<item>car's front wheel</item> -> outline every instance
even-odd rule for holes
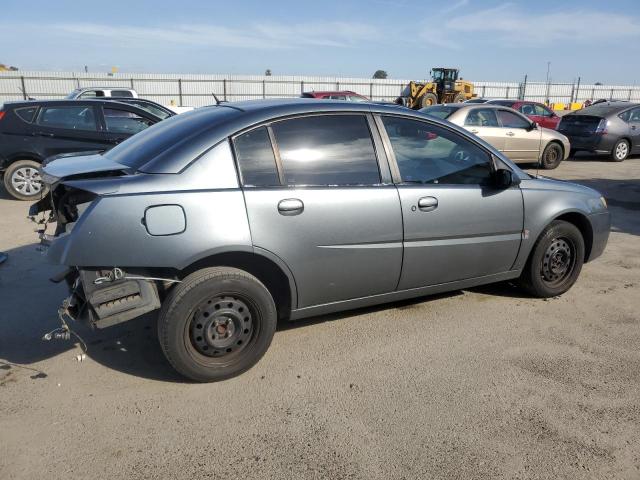
[[[257,363],[267,350],[275,332],[277,321],[276,307],[270,292],[257,278],[242,270],[224,267],[215,267],[197,271],[188,276],[172,290],[163,303],[158,322],[158,335],[163,352],[173,367],[181,374],[190,379],[201,382],[219,381],[241,374]]]
[[[562,147],[556,143],[549,143],[545,148],[542,155],[541,159],[542,167],[545,169],[553,169],[557,168],[562,161],[564,152]]]
[[[35,200],[46,194],[46,189],[41,179],[39,171],[40,163],[30,160],[19,160],[12,163],[6,170],[4,174],[4,185],[7,192],[13,197],[17,199],[26,201]]]
[[[535,244],[520,279],[521,286],[532,295],[545,298],[559,295],[570,289],[576,281],[580,273],[584,261],[585,251],[584,239],[579,229],[573,224],[563,221],[553,221],[541,234]]]

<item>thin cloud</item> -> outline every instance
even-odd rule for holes
[[[152,47],[176,45],[254,49],[292,49],[311,46],[342,48],[348,48],[367,42],[376,40],[380,36],[376,28],[366,24],[346,22],[319,22],[288,25],[273,23],[257,23],[237,28],[218,25],[199,24],[147,27],[120,25],[114,26],[97,23],[66,23],[43,25],[37,27],[43,37],[50,34],[89,42],[93,39],[100,39],[121,45],[144,47]]]

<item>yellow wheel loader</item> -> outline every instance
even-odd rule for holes
[[[459,70],[455,68],[446,68],[438,67],[431,70],[432,81],[425,83],[411,81],[404,89],[400,96],[395,102],[415,110],[439,103],[458,103],[475,97],[473,83],[462,79],[458,79]]]

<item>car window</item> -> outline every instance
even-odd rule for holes
[[[534,105],[530,104],[522,104],[518,109],[521,113],[528,116],[531,115],[538,115],[535,110]]]
[[[46,107],[42,108],[36,122],[39,125],[47,127],[56,128],[70,129],[82,131],[97,131],[97,126],[94,111],[92,107],[82,106],[58,106],[54,107]]]
[[[331,99],[338,100],[346,100],[346,96],[342,95],[332,95],[328,97]]]
[[[495,111],[494,109],[489,109],[482,108],[478,109],[474,109],[469,112],[465,120],[465,126],[499,127],[499,126]]]
[[[368,101],[366,98],[358,96],[351,95],[350,97],[349,95],[349,100],[355,102],[366,102]]]
[[[28,123],[30,123],[33,121],[35,114],[37,110],[37,107],[22,107],[24,108],[19,108],[15,109],[15,111],[16,115],[24,121]]]
[[[552,112],[545,108],[544,106],[540,105],[534,105],[534,107],[535,115],[547,117],[551,117],[553,115]]]
[[[492,174],[491,159],[487,152],[459,134],[438,126],[406,118],[385,116],[383,122],[395,155],[402,182],[407,183],[448,184],[470,184],[485,185],[490,183]]]
[[[102,91],[89,90],[82,93],[78,98],[87,98],[104,97],[104,92]]]
[[[279,151],[286,183],[290,185],[335,185],[380,184],[380,176],[375,151],[365,115],[318,115],[286,120],[273,123],[272,127]]]
[[[151,120],[144,118],[133,112],[111,108],[103,108],[106,130],[111,133],[119,133],[130,134],[132,135],[141,131],[153,124]]]
[[[515,113],[504,110],[498,110],[498,116],[502,127],[509,128],[521,128],[525,129],[530,127],[530,123],[527,119],[523,118]]]
[[[173,113],[167,109],[161,107],[150,103],[140,101],[132,100],[126,100],[122,103],[134,104],[133,105],[144,110],[161,119],[165,119],[173,115]]]
[[[428,115],[433,116],[439,118],[445,119],[455,112],[460,108],[459,106],[445,105],[437,105],[435,106],[431,106],[420,109],[420,111]]]
[[[234,140],[234,145],[243,185],[248,186],[271,186],[280,184],[278,176],[274,154],[268,131],[266,127],[261,127],[238,136]]]
[[[111,96],[114,97],[125,97],[132,98],[133,96],[132,92],[131,92],[127,90],[112,90],[111,92]]]
[[[635,108],[630,111],[628,122],[640,122],[640,108]]]

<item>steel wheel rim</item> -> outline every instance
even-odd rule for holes
[[[31,167],[21,167],[14,171],[10,179],[12,187],[18,192],[24,195],[36,195],[42,191],[42,182],[38,169]]]
[[[256,316],[249,306],[249,302],[236,295],[217,295],[206,299],[199,303],[195,309],[188,327],[189,337],[189,342],[197,353],[207,358],[220,359],[236,354],[244,350],[251,340],[255,329],[255,322]]]
[[[545,251],[541,263],[541,270],[540,272],[542,280],[548,285],[553,287],[559,285],[567,279],[572,273],[575,267],[576,255],[575,247],[569,239],[561,237],[553,239]]]
[[[616,158],[621,159],[625,158],[628,152],[628,146],[626,142],[622,142],[617,145],[616,150]]]
[[[559,156],[558,153],[557,149],[552,147],[547,152],[545,160],[547,164],[552,164],[556,162]]]

